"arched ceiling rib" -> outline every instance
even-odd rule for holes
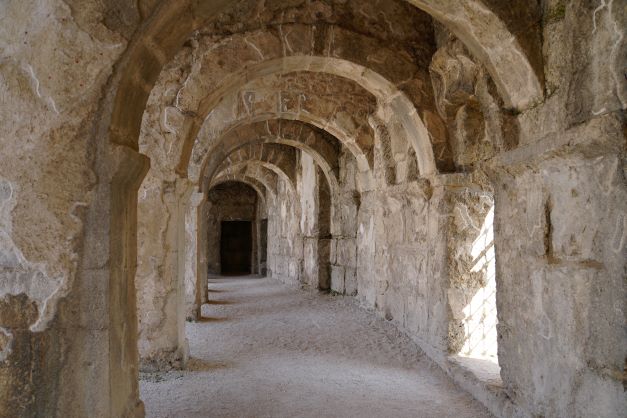
[[[112,83],[117,93],[111,104],[111,120],[109,132],[111,142],[128,145],[136,150],[142,115],[149,94],[163,66],[176,52],[194,30],[206,25],[215,17],[235,4],[229,0],[169,0],[161,3],[139,31],[116,69]],[[407,0],[416,6],[428,12],[459,37],[489,70],[507,105],[520,110],[526,108],[542,98],[542,90],[540,80],[516,38],[498,16],[480,0]]]
[[[233,130],[245,125],[280,119],[305,122],[324,130],[334,136],[354,154],[362,172],[370,172],[374,145],[374,133],[367,118],[376,110],[376,102],[373,97],[347,80],[327,75],[314,75],[298,73],[278,77],[273,75],[252,82],[243,87],[238,93],[227,98],[208,116],[193,148],[188,171],[190,180],[196,183],[200,180],[206,159],[217,150],[223,136]],[[350,96],[353,100],[346,100],[345,96]]]
[[[212,183],[208,191],[219,185],[231,182],[236,182],[243,183],[253,188],[262,201],[262,202],[265,207],[267,202],[266,193],[268,190],[266,186],[263,182],[255,178],[251,177],[241,174],[232,174],[223,176],[217,181]]]
[[[278,177],[276,173],[262,165],[253,163],[249,164],[243,164],[238,167],[231,167],[228,173],[223,171],[216,174],[209,184],[208,182],[204,190],[205,192],[209,190],[216,184],[228,178],[251,178],[263,184],[267,191],[276,196],[277,190],[277,185]]]
[[[205,182],[211,181],[219,166],[232,152],[245,145],[272,144],[280,144],[297,148],[310,155],[321,168],[332,190],[338,190],[339,158],[341,145],[335,138],[314,127],[297,121],[283,120],[270,120],[240,126],[231,130],[221,138],[214,151],[209,152],[201,176]]]

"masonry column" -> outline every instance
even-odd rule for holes
[[[207,243],[206,230],[206,199],[204,193],[196,192],[192,191],[185,200],[187,204],[185,218],[185,239],[183,243],[185,251],[184,271],[185,295],[185,315],[188,320],[198,320],[200,317],[200,308],[202,304],[207,301],[207,270],[206,265],[207,261],[206,250]]]
[[[184,333],[185,316],[184,301],[185,198],[189,196],[192,189],[189,181],[185,179],[163,180],[149,175],[141,186],[139,204],[138,255],[138,270],[136,280],[138,299],[138,312],[140,323],[139,348],[142,369],[147,370],[178,368],[183,366],[187,357],[187,346]]]
[[[137,330],[133,279],[135,271],[135,241],[137,189],[150,164],[146,157],[127,147],[106,144],[99,155],[98,182],[90,191],[93,195],[90,203],[75,208],[84,209],[68,223],[61,217],[57,219],[73,242],[58,241],[57,246],[66,246],[75,252],[75,271],[57,277],[59,287],[46,295],[45,280],[56,278],[46,276],[46,264],[33,264],[17,245],[16,235],[0,234],[0,269],[4,269],[0,285],[0,416],[94,417],[143,416],[143,406],[139,398],[137,379]],[[19,193],[21,184],[0,178],[0,213],[6,217],[1,221],[16,222],[11,217],[12,209],[26,197]],[[71,229],[79,219],[83,230]],[[17,286],[34,283],[23,288]]]

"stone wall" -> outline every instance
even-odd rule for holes
[[[75,9],[73,2],[7,1],[0,6],[0,139],[0,362],[0,416],[119,416],[144,413],[137,387],[137,316],[133,281],[136,247],[135,222],[137,190],[148,165],[147,159],[116,146],[107,139],[104,102],[112,89],[110,84],[115,65],[128,50],[129,42],[142,18],[137,5],[88,2]],[[123,264],[121,248],[130,248],[124,254],[129,260]]]
[[[300,209],[299,198],[293,185],[286,179],[280,178],[277,184],[277,195],[270,195],[268,201],[268,247],[267,254],[268,276],[289,284],[299,284],[301,279],[303,260],[303,236],[300,230]]]
[[[533,414],[551,416],[620,416],[625,409],[623,370],[625,366],[624,322],[625,300],[625,221],[627,191],[623,163],[618,155],[624,146],[623,125],[613,116],[608,114],[546,140],[564,143],[562,147],[522,161],[515,158],[507,170],[495,174],[495,235],[498,260],[497,275],[499,318],[499,355],[504,383],[511,396]]]
[[[320,201],[319,200],[319,189],[320,180],[318,177],[318,168],[312,157],[304,153],[300,153],[300,168],[297,178],[297,188],[300,199],[301,216],[300,225],[300,229],[303,235],[303,253],[302,282],[312,287],[318,287],[319,279],[318,247],[319,233],[319,229],[318,222]]]
[[[203,193],[208,155],[218,151],[227,160],[226,135],[240,127],[255,124],[269,132],[268,138],[239,138],[243,143],[271,140],[296,149],[240,156],[239,167],[216,166],[215,178],[258,179],[266,190],[269,274],[288,283],[312,282],[315,266],[310,258],[317,250],[318,261],[326,259],[325,240],[305,240],[312,217],[311,188],[298,192],[296,155],[308,146],[325,160],[316,178],[320,203],[322,177],[332,179],[328,257],[332,290],[359,297],[363,304],[399,325],[460,384],[502,417],[617,417],[627,408],[624,391],[627,338],[625,327],[625,197],[626,13],[620,1],[548,0],[533,2],[493,0],[326,1],[244,0],[239,1],[143,0],[133,2],[8,0],[0,6],[0,255],[0,410],[21,416],[124,417],[144,415],[137,387],[139,353],[153,344],[179,356],[185,353],[181,322],[190,303],[183,295],[188,276],[201,275],[203,239],[185,246],[203,226],[190,220],[192,196]],[[499,378],[486,380],[455,355],[464,339],[464,305],[474,298],[490,269],[473,271],[473,245],[493,199]],[[317,131],[316,140],[276,135],[277,120],[290,120],[288,132],[303,125]],[[313,185],[310,166],[300,184]],[[206,214],[199,205],[197,222]]]
[[[184,285],[184,258],[186,253],[185,238],[185,204],[189,197],[189,186],[182,181],[167,182],[158,178],[151,171],[142,184],[138,206],[138,266],[134,284],[136,289],[139,325],[139,350],[143,369],[148,370],[159,368],[181,368],[187,356],[187,346],[182,328],[185,318],[182,289]]]

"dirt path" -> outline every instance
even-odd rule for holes
[[[203,306],[203,322],[186,324],[192,358],[190,371],[144,375],[141,384],[141,395],[146,405],[147,417],[342,417],[430,417],[478,418],[492,416],[481,405],[453,384],[438,367],[420,353],[416,345],[400,333],[390,324],[359,308],[352,299],[308,292],[285,286],[272,279],[246,277],[214,279],[209,284],[211,304]]]

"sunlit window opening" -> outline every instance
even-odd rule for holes
[[[485,285],[479,289],[468,305],[463,310],[465,317],[463,322],[465,330],[466,339],[459,354],[463,356],[489,360],[498,364],[497,345],[497,332],[496,328],[497,320],[496,300],[495,259],[493,223],[494,217],[494,207],[492,207],[486,216],[479,235],[473,244],[471,252],[474,262],[472,272],[480,272],[484,274]]]

